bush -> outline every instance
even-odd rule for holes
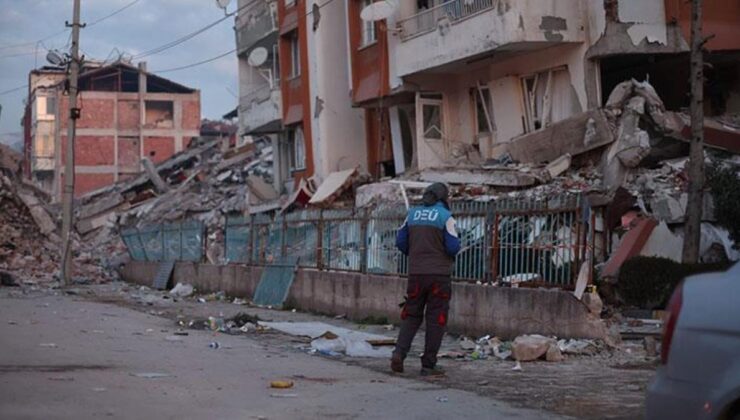
[[[683,278],[696,274],[718,271],[723,271],[729,268],[730,263],[698,264],[681,264],[665,258],[657,257],[640,257],[629,258],[623,265],[620,270],[617,288],[620,297],[626,305],[649,309],[663,308],[666,304],[676,286]]]
[[[707,167],[707,182],[713,198],[717,223],[728,230],[736,248],[740,247],[740,205],[740,175],[739,177],[735,168],[726,165],[717,164]]]

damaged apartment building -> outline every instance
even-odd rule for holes
[[[138,68],[121,61],[107,65],[85,63],[79,79],[79,105],[81,112],[77,125],[75,144],[75,196],[79,196],[135,176],[143,171],[142,159],[146,158],[154,163],[162,162],[186,148],[192,139],[200,135],[200,92],[148,72],[144,62]],[[29,96],[24,120],[26,165],[24,175],[50,194],[54,201],[59,200],[64,172],[64,153],[67,136],[67,112],[68,94],[65,83],[66,75],[64,69],[45,67],[32,71],[29,76]]]
[[[366,166],[364,155],[365,145],[363,111],[354,107],[347,92],[349,75],[349,67],[337,63],[346,63],[346,19],[344,2],[330,2],[321,7],[318,2],[294,1],[266,1],[240,0],[236,27],[237,50],[239,58],[240,91],[239,116],[241,136],[267,136],[271,139],[274,158],[273,182],[277,190],[288,193],[307,187],[306,181],[325,178],[332,172]]]
[[[274,160],[276,177],[289,187],[313,176],[321,180],[331,172],[358,166],[376,179],[424,169],[482,163],[508,154],[522,162],[532,154],[507,150],[513,140],[540,133],[562,121],[578,120],[563,128],[585,130],[586,121],[592,120],[598,133],[606,123],[594,111],[605,105],[611,91],[624,80],[649,81],[670,111],[680,111],[689,107],[688,48],[690,5],[679,0],[593,0],[561,1],[465,0],[389,1],[391,11],[385,19],[361,19],[362,10],[375,3],[371,0],[353,0],[325,3],[309,0],[267,1],[242,0],[237,25],[241,88],[240,117],[241,134],[273,134],[278,158]],[[713,37],[707,42],[706,116],[717,117],[740,112],[740,6],[735,2],[706,2],[704,14],[704,33]],[[545,156],[533,160],[545,163],[553,158]]]

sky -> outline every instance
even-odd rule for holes
[[[16,140],[22,129],[20,125],[27,88],[4,94],[2,93],[27,84],[29,70],[45,65],[47,49],[63,49],[69,38],[69,31],[44,41],[36,48],[34,44],[39,40],[64,30],[65,21],[72,21],[73,0],[0,0],[0,104],[2,108],[0,115],[0,142]],[[80,48],[87,58],[103,60],[109,57],[117,57],[119,53],[136,54],[160,46],[197,30],[223,17],[224,11],[218,8],[215,0],[138,0],[136,3],[114,16],[81,31]],[[184,70],[162,73],[163,77],[200,90],[202,105],[201,113],[203,118],[217,119],[236,107],[238,79],[237,60],[235,53],[212,62]],[[148,70],[153,72],[188,65],[226,53],[235,47],[234,20],[230,18],[182,44],[146,58]],[[83,23],[95,21],[131,3],[136,0],[81,0],[81,18]],[[237,1],[233,0],[228,10],[235,11]]]

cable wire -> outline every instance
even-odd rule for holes
[[[7,90],[0,92],[0,96],[15,92],[28,87],[28,85],[26,84],[21,86],[20,86]]]
[[[122,12],[131,7],[140,1],[141,0],[134,0],[129,3],[125,5],[111,13],[98,19],[86,24],[86,27],[91,27],[116,15]]]
[[[185,69],[197,66],[211,62],[227,56],[237,51],[235,47],[234,49],[214,57],[205,60],[190,64],[178,67],[166,69],[155,71],[152,73],[162,73],[176,71]]]

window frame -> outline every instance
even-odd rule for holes
[[[496,131],[492,108],[492,103],[493,103],[491,90],[489,86],[483,86],[479,87],[474,87],[470,90],[473,97],[475,135],[485,135],[492,134],[492,130]],[[484,91],[487,95],[485,106],[485,110],[483,107],[483,102],[481,99],[481,95],[479,91]],[[485,120],[481,120],[481,113],[485,118],[486,111],[490,120],[490,128]]]
[[[360,49],[374,44],[378,42],[377,28],[374,21],[367,21],[360,19],[361,25],[361,30]],[[362,10],[375,2],[375,0],[363,0],[360,10]]]
[[[306,154],[305,137],[302,128],[299,126],[292,129],[288,130],[288,149],[289,167],[291,172],[298,172],[306,169]]]
[[[291,79],[299,77],[301,74],[301,65],[300,61],[301,59],[300,44],[299,40],[298,31],[294,30],[289,36],[291,64],[290,71],[290,77]]]

